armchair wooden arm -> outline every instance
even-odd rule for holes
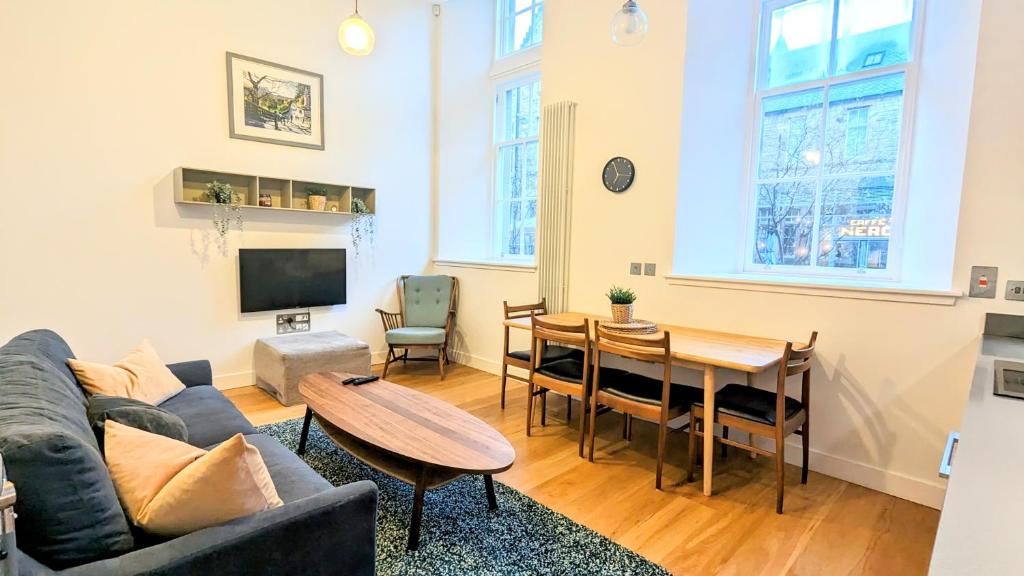
[[[403,327],[404,324],[402,314],[399,312],[388,312],[378,308],[375,310],[380,316],[385,332],[392,329]]]

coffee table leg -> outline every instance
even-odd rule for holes
[[[485,485],[489,508],[492,512],[498,510],[498,507],[495,494],[492,475],[484,475]]]
[[[307,407],[306,410],[297,453],[299,455],[304,455],[310,426],[312,416],[312,412],[311,408]]]
[[[426,468],[423,468],[420,473],[415,486],[415,490],[413,508],[409,532],[409,538],[407,547],[409,551],[414,551],[418,549],[422,514],[426,483]]]

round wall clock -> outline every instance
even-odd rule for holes
[[[633,184],[635,177],[635,167],[632,161],[623,157],[615,157],[608,161],[603,170],[603,184],[610,192],[619,193],[626,191]]]

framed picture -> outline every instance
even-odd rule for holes
[[[227,63],[230,137],[234,138],[324,150],[323,86],[323,75],[228,52]]]

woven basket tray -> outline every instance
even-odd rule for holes
[[[600,326],[609,331],[623,334],[638,335],[654,334],[658,332],[658,324],[649,321],[637,319],[630,323],[602,322]]]

